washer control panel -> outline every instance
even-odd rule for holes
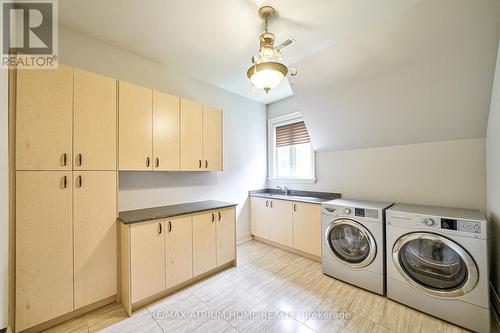
[[[343,215],[347,216],[364,217],[378,219],[379,217],[379,211],[376,209],[354,208],[356,207],[344,207],[340,210]]]
[[[459,231],[466,232],[470,232],[480,234],[481,232],[481,225],[479,222],[469,221],[458,221],[457,230]]]

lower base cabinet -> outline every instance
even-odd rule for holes
[[[317,258],[321,258],[321,212],[319,204],[309,204],[307,203],[251,197],[251,233],[255,236],[314,256]]]
[[[193,277],[193,267],[192,263],[193,251],[192,241],[193,237],[192,218],[191,216],[186,216],[166,220],[166,234],[165,238],[166,262],[166,288],[172,287]]]
[[[164,224],[163,220],[149,222],[131,225],[130,232],[130,247],[131,301],[135,302],[142,299],[159,292],[165,289],[165,275]]]
[[[16,171],[16,236],[15,287],[16,293],[15,326],[16,332],[28,329],[87,306],[112,297],[117,294],[116,219],[116,171]],[[103,281],[95,284],[96,277]]]
[[[73,246],[72,223],[72,171],[16,171],[16,313],[16,331],[21,331],[73,311]]]
[[[148,298],[187,282],[211,270],[235,261],[236,257],[235,226],[235,207],[193,214],[152,221],[129,224],[121,224],[121,257],[122,302],[128,314],[132,313],[134,304],[146,302]]]

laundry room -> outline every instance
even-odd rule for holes
[[[500,0],[316,0],[152,1],[124,0],[0,0],[3,33],[0,77],[0,332],[310,332],[397,333],[460,332],[500,333]]]

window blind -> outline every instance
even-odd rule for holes
[[[281,126],[276,127],[276,147],[281,147],[294,145],[306,143],[310,142],[310,140],[304,121],[293,123]]]

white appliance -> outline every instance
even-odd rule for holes
[[[387,210],[386,238],[387,242],[387,296],[396,301],[477,332],[490,332],[490,324],[487,243],[487,221],[478,211],[458,209],[398,204]]]
[[[383,295],[385,291],[385,284],[384,269],[385,265],[384,242],[384,228],[385,210],[393,204],[389,203],[372,202],[338,199],[322,203],[322,256],[323,272],[328,275],[363,288]]]

